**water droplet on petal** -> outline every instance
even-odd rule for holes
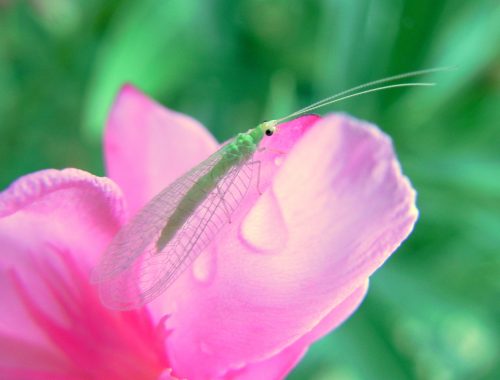
[[[213,351],[207,343],[203,341],[201,341],[200,344],[200,350],[204,353],[208,355],[213,355]]]
[[[215,262],[216,258],[215,249],[209,248],[202,253],[193,263],[192,268],[193,277],[201,284],[207,285],[211,282],[215,274],[216,266]]]
[[[274,158],[274,164],[277,166],[281,166],[284,160],[284,159],[283,155],[279,155]]]
[[[288,232],[286,224],[283,218],[282,212],[273,191],[267,191],[260,197],[255,205],[248,214],[241,225],[241,237],[243,242],[255,251],[262,253],[278,253],[286,246],[288,238]]]

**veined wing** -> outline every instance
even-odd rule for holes
[[[159,253],[155,244],[167,219],[163,217],[159,227],[154,228],[154,233],[148,230],[149,236],[153,235],[145,245],[141,244],[140,252],[132,256],[126,256],[126,268],[107,276],[106,280],[100,284],[100,293],[103,303],[110,308],[125,310],[139,307],[151,301],[163,292],[195,259],[209,244],[217,233],[229,220],[230,216],[238,206],[246,193],[251,182],[253,167],[246,163],[232,167],[222,178],[218,179],[218,185],[214,188],[209,190],[199,189],[207,195],[173,237]],[[165,190],[146,207],[148,215],[154,214],[151,209],[157,209],[149,205],[163,200]],[[135,231],[129,229],[129,233],[140,231],[144,229],[144,223],[140,222],[141,228]],[[141,214],[140,221],[144,220]]]
[[[205,160],[165,188],[144,206],[126,225],[122,227],[104,253],[97,267],[92,271],[91,282],[95,283],[100,282],[112,277],[128,269],[132,264],[152,242],[157,240],[158,235],[165,225],[167,221],[177,208],[180,202],[186,194],[200,178],[209,172],[224,156],[221,148]]]

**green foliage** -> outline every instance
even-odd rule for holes
[[[169,107],[199,118],[221,141],[266,119],[276,118],[320,98],[366,81],[411,70],[447,65],[458,65],[458,70],[429,76],[440,84],[432,89],[403,89],[365,96],[331,107],[377,123],[392,136],[406,174],[418,191],[421,216],[414,233],[396,254],[373,278],[369,295],[357,313],[344,325],[314,346],[289,379],[499,379],[500,262],[498,248],[500,244],[500,6],[497,0],[309,0],[237,0],[149,0],[143,1],[54,0],[0,2],[0,184],[2,188],[21,175],[44,168],[73,166],[103,175],[100,139],[108,108],[122,83],[130,81]]]

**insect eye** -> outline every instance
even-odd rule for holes
[[[274,132],[273,130],[269,129],[268,128],[265,132],[266,135],[268,136],[272,136]]]

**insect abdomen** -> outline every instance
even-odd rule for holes
[[[233,166],[238,164],[244,157],[240,155],[232,153],[228,153],[223,155],[220,161],[207,173],[196,182],[181,200],[175,212],[170,217],[165,226],[162,230],[159,238],[156,243],[157,252],[163,250],[168,243],[196,210],[207,197],[216,187],[219,181]],[[235,146],[230,147],[234,148]]]

